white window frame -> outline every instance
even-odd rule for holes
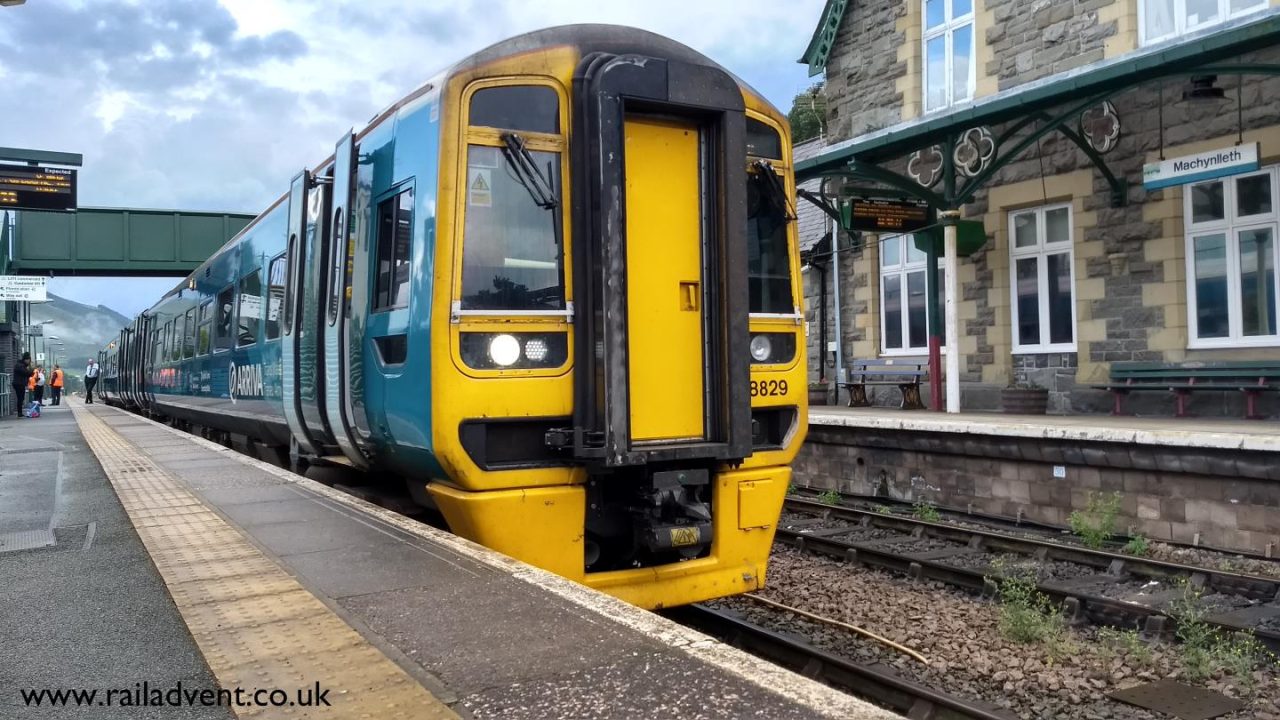
[[[1069,202],[1010,211],[1008,215],[1008,244],[1010,253],[1009,274],[1010,279],[1011,341],[1013,354],[1037,354],[1067,352],[1076,352],[1078,339],[1077,306],[1079,302],[1074,261],[1074,210]],[[1071,289],[1071,326],[1072,340],[1068,343],[1057,343],[1047,342],[1050,335],[1050,316],[1047,256],[1064,253],[1068,256],[1069,273]],[[1017,260],[1029,257],[1037,258],[1037,291],[1040,334],[1042,342],[1035,344],[1020,343],[1017,274]],[[1047,244],[1046,219],[1047,212],[1066,208],[1069,238],[1066,243]],[[1036,218],[1036,245],[1020,248],[1016,246],[1015,217],[1033,213]]]
[[[913,241],[913,234],[881,236],[878,244],[879,280],[879,293],[880,351],[882,357],[913,357],[928,353],[928,335],[924,346],[910,346],[909,327],[909,302],[907,287],[907,276],[912,273],[919,272],[925,273],[927,290],[927,258],[915,261],[908,261],[907,246]],[[901,325],[903,348],[887,348],[887,316],[885,301],[885,279],[890,276],[899,277],[902,298]],[[899,244],[899,263],[888,267],[884,266],[883,243],[896,240]],[[941,283],[945,278],[945,269],[939,264],[937,269]],[[926,298],[926,329],[929,321],[929,305]],[[941,350],[945,353],[946,349],[945,341]],[[943,337],[947,335],[944,326]],[[940,284],[938,291],[943,291]]]
[[[976,30],[975,15],[976,0],[971,0],[969,12],[959,17],[952,17],[953,0],[941,0],[944,4],[944,21],[935,28],[927,28],[927,0],[919,0],[921,9],[921,53],[922,106],[926,114],[948,108],[957,103],[972,100],[976,90],[976,72],[978,37]],[[946,100],[941,106],[929,107],[929,68],[928,42],[940,36],[945,37],[944,44]],[[971,45],[966,97],[958,99],[954,97],[954,32],[966,26],[970,26]]]
[[[1154,44],[1179,37],[1242,17],[1265,10],[1270,7],[1271,3],[1262,0],[1254,7],[1230,13],[1231,0],[1217,0],[1218,12],[1216,20],[1188,25],[1186,17],[1186,0],[1138,0],[1139,45],[1144,46]],[[1147,37],[1147,15],[1149,11],[1148,4],[1152,2],[1172,2],[1173,10],[1174,28],[1170,33],[1156,37]]]
[[[1239,232],[1268,226],[1272,230],[1276,291],[1276,297],[1280,300],[1280,167],[1272,166],[1256,172],[1243,173],[1187,186],[1184,191],[1184,220],[1185,236],[1188,349],[1280,347],[1280,326],[1276,335],[1244,336],[1241,302],[1241,273],[1239,251]],[[1199,339],[1198,334],[1198,304],[1195,269],[1194,238],[1219,233],[1226,237],[1226,256],[1229,337]],[[1239,180],[1264,175],[1270,176],[1271,213],[1240,217],[1237,212],[1236,184]],[[1224,219],[1192,223],[1192,187],[1223,183]]]

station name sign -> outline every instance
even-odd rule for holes
[[[928,201],[898,196],[856,195],[845,199],[847,230],[876,233],[888,232],[899,233],[908,233],[920,230],[933,224],[933,218]]]
[[[73,169],[0,164],[0,209],[45,210],[57,211],[74,210],[77,206],[77,171]]]
[[[1174,186],[1188,184],[1253,171],[1259,169],[1259,144],[1254,142],[1228,148],[1175,158],[1144,165],[1143,182],[1145,189],[1149,191]]]

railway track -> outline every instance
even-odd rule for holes
[[[876,704],[912,718],[929,718],[933,720],[1013,720],[1016,716],[1004,710],[941,692],[904,677],[887,666],[876,663],[859,663],[814,646],[797,637],[767,629],[735,614],[701,605],[691,605],[667,611],[668,617],[795,671],[866,699]]]
[[[990,578],[999,576],[1001,562],[1036,570],[1038,589],[1062,604],[1072,621],[1141,628],[1147,636],[1163,636],[1174,629],[1167,609],[1183,592],[1176,582],[1181,580],[1199,588],[1203,599],[1211,603],[1209,622],[1225,632],[1248,631],[1273,651],[1280,652],[1280,579],[1235,573],[1120,554],[1017,535],[789,498],[776,540],[807,551],[993,595],[996,589]]]

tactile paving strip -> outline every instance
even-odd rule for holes
[[[233,707],[240,718],[280,717],[382,720],[452,718],[456,715],[263,553],[241,533],[208,508],[175,477],[168,473],[94,415],[72,402],[71,406],[85,439],[103,467],[208,664],[223,689],[281,689],[290,694],[316,686],[328,690],[329,707]]]

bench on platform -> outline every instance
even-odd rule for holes
[[[920,394],[920,383],[928,376],[928,357],[896,357],[853,360],[849,365],[848,383],[837,383],[837,396],[841,386],[849,389],[849,407],[866,407],[871,405],[866,393],[867,386],[897,386],[902,394],[901,409],[924,409]]]
[[[1193,392],[1206,390],[1243,392],[1246,399],[1245,417],[1249,419],[1261,419],[1256,410],[1256,400],[1263,392],[1280,390],[1280,361],[1214,361],[1208,362],[1157,363],[1149,362],[1117,362],[1112,364],[1109,383],[1095,384],[1089,387],[1111,391],[1114,398],[1113,415],[1124,415],[1124,400],[1129,393],[1137,391],[1166,391],[1174,394],[1176,406],[1175,417],[1187,417],[1186,402]]]

